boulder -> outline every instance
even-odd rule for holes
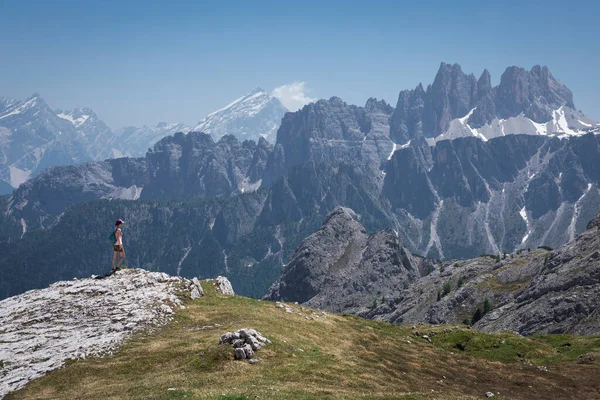
[[[217,289],[221,294],[226,295],[231,295],[231,296],[235,295],[235,293],[232,286],[230,281],[225,277],[221,276],[216,277],[217,285]]]
[[[199,298],[203,296],[203,290],[198,279],[193,277],[192,282],[192,286],[190,296],[192,300],[198,299]]]

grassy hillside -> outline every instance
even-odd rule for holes
[[[186,302],[186,310],[180,311],[172,323],[158,331],[136,336],[114,355],[77,361],[32,382],[22,390],[10,394],[7,399],[319,399],[391,399],[469,399],[485,398],[485,392],[492,391],[496,398],[517,399],[554,398],[575,399],[600,397],[600,363],[600,337],[538,336],[526,338],[507,333],[489,334],[480,333],[463,326],[398,326],[345,315],[333,315],[291,304],[292,313],[271,303],[237,296],[227,297],[215,294],[213,288],[203,282],[206,295],[199,300]],[[254,328],[270,338],[274,343],[257,352],[258,365],[233,360],[232,349],[218,345],[220,334],[243,327]],[[423,335],[430,336],[432,343],[424,339]]]

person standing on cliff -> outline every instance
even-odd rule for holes
[[[113,259],[112,270],[113,272],[119,269],[125,257],[125,253],[123,245],[123,236],[121,228],[124,223],[123,219],[118,219],[115,224],[115,229],[114,233],[115,241],[113,247],[114,252]],[[120,257],[117,263],[117,260],[120,253]]]

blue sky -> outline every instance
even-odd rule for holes
[[[371,95],[395,104],[400,90],[432,82],[441,61],[460,64],[464,71],[478,75],[488,67],[496,84],[507,65],[519,65],[528,69],[537,64],[545,65],[574,92],[576,106],[590,117],[600,121],[600,80],[597,72],[600,61],[600,44],[597,23],[600,1],[410,1],[194,1],[62,1],[0,0],[0,95],[23,99],[37,91],[54,108],[90,107],[113,128],[128,125],[154,124],[160,121],[193,123],[257,86],[270,90],[294,82],[305,82],[306,97],[328,98],[335,95],[350,103],[362,105]]]

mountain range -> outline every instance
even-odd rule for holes
[[[90,108],[79,108],[68,111],[52,110],[39,95],[36,94],[23,102],[8,98],[0,98],[0,194],[9,194],[28,179],[36,176],[48,167],[80,164],[86,162],[125,157],[142,157],[161,139],[179,132],[190,132],[192,128],[181,123],[169,123],[161,122],[154,126],[128,126],[112,131]],[[276,132],[283,116],[287,110],[278,99],[260,89],[256,89],[203,119],[195,129],[211,134],[215,139],[219,139],[226,133],[235,134],[240,140],[253,139],[257,142],[262,137],[270,142],[274,142]]]
[[[263,296],[289,261],[301,240],[319,228],[324,218],[339,205],[361,215],[361,223],[368,232],[393,228],[407,252],[431,259],[472,258],[484,253],[497,255],[540,246],[559,247],[585,230],[587,222],[600,210],[600,143],[597,123],[584,117],[575,107],[572,93],[544,67],[506,69],[498,86],[492,89],[487,71],[478,79],[463,73],[458,65],[441,64],[432,85],[400,93],[396,107],[371,97],[363,107],[348,104],[336,97],[305,105],[300,111],[284,114],[274,147],[265,140],[241,142],[228,134],[215,141],[210,135],[194,132],[163,138],[142,158],[127,158],[49,169],[24,184],[10,196],[0,198],[7,211],[0,219],[4,235],[0,242],[4,255],[0,260],[0,294],[9,295],[56,280],[98,272],[106,255],[103,237],[112,220],[123,216],[128,222],[129,264],[186,276],[226,275],[242,295]],[[82,254],[75,260],[61,258],[61,269],[54,268],[59,258],[46,243],[51,236],[65,242],[64,252]],[[499,130],[481,128],[501,124]],[[525,130],[526,126],[540,126],[538,130]]]

